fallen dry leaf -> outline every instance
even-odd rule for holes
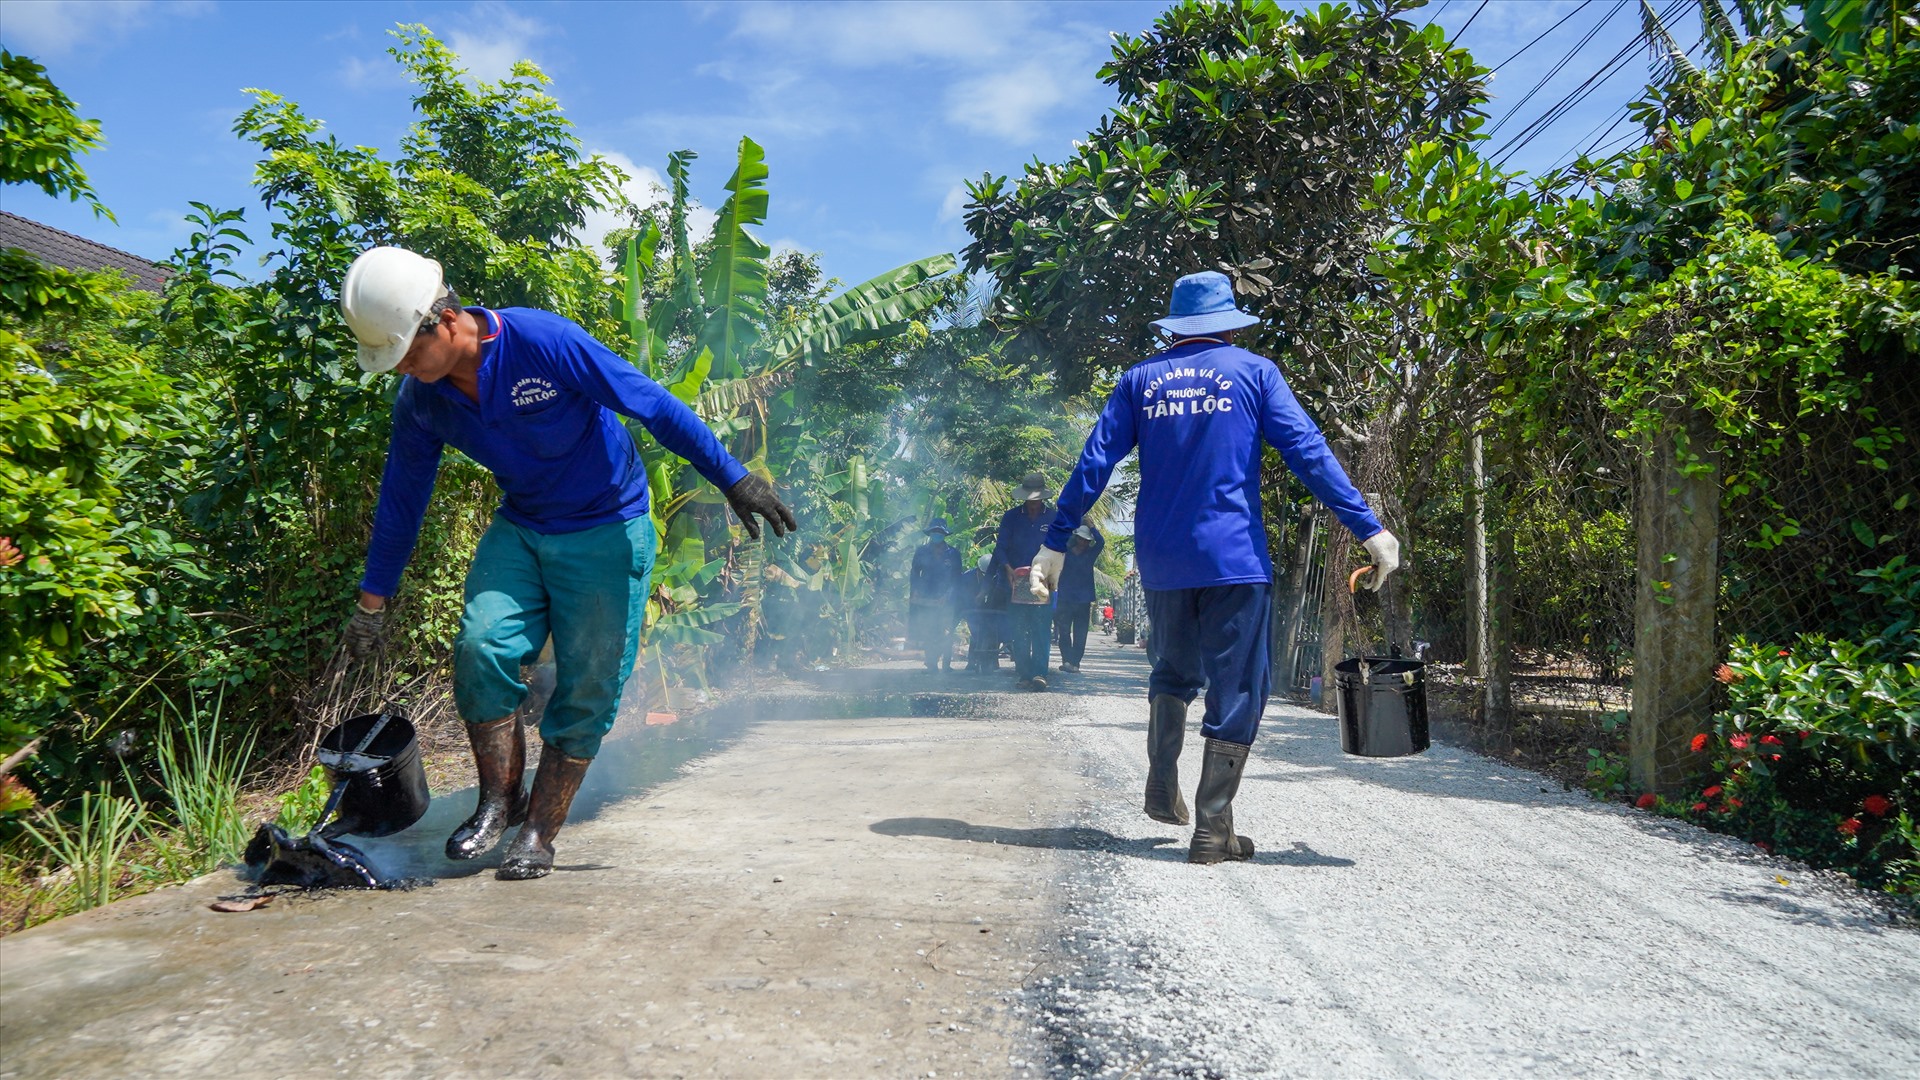
[[[224,899],[213,902],[209,907],[214,911],[226,913],[251,911],[269,905],[274,899],[276,894],[265,894],[259,896],[236,899]]]

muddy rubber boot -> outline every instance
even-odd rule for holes
[[[527,798],[524,786],[526,747],[524,731],[518,713],[492,722],[466,725],[476,762],[478,797],[476,811],[446,840],[445,853],[450,860],[471,860],[492,851],[508,827],[518,825],[526,818]]]
[[[570,757],[549,744],[544,744],[531,793],[525,822],[510,845],[496,877],[501,880],[524,880],[543,877],[550,873],[554,858],[553,840],[566,820],[571,804],[593,759]]]
[[[1194,806],[1195,829],[1189,849],[1189,863],[1212,864],[1230,860],[1248,860],[1254,855],[1254,844],[1249,838],[1234,834],[1231,803],[1236,794],[1250,747],[1208,738]]]
[[[1180,790],[1178,779],[1178,762],[1183,743],[1188,704],[1176,696],[1163,694],[1151,697],[1148,736],[1149,775],[1146,781],[1144,811],[1152,819],[1166,824],[1185,825],[1190,822],[1190,814]]]

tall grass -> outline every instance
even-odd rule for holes
[[[22,830],[51,861],[69,871],[73,877],[59,906],[62,913],[100,906],[110,902],[121,877],[127,872],[123,858],[147,816],[138,800],[114,795],[104,782],[98,791],[82,794],[75,818],[70,824],[52,812],[42,812],[32,819],[21,821]]]
[[[243,776],[254,750],[254,733],[235,739],[222,737],[223,696],[203,711],[198,698],[189,698],[185,712],[170,700],[165,705],[172,722],[162,722],[156,737],[156,760],[161,786],[171,807],[171,822],[166,830],[180,854],[184,856],[184,877],[202,873],[241,856],[250,837],[240,804]]]

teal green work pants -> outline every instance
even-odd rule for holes
[[[644,619],[657,540],[650,516],[569,533],[541,535],[496,515],[479,543],[465,583],[465,607],[455,651],[455,700],[459,714],[467,723],[485,723],[513,714],[530,691],[520,677],[521,665],[534,661],[552,633],[556,684],[539,726],[542,739],[569,756],[592,759],[615,720],[624,684],[634,664]]]

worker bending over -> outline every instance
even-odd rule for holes
[[[356,258],[340,290],[343,315],[358,339],[362,370],[399,373],[390,441],[357,609],[345,637],[356,658],[375,645],[384,627],[385,607],[413,553],[445,446],[451,445],[493,472],[503,497],[468,569],[454,672],[455,707],[467,726],[478,773],[478,808],[446,842],[448,858],[472,859],[490,852],[510,825],[521,825],[496,876],[506,880],[545,877],[553,865],[553,843],[593,757],[611,728],[638,648],[656,550],[644,462],[620,415],[631,417],[723,492],[751,536],[759,538],[757,514],[782,536],[796,525],[767,478],[748,473],[690,408],[570,320],[536,309],[462,307],[436,262],[404,249],[378,246]],[[523,789],[527,745],[516,713],[528,693],[519,669],[538,655],[551,633],[557,682],[540,723],[543,748],[530,794]]]

